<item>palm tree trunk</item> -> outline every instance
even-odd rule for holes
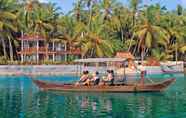
[[[23,47],[23,43],[24,45],[23,39],[22,39],[21,40],[21,53],[22,51],[21,56],[21,60],[22,64],[24,60]],[[21,33],[21,38],[22,38],[23,38],[23,34],[24,34],[22,30]]]
[[[65,62],[67,62],[67,43],[65,41]]]
[[[55,44],[53,40],[52,42],[52,51],[54,52],[55,50],[54,45],[55,47]],[[53,52],[53,56],[52,54],[53,58],[53,63],[55,60],[55,54]]]
[[[11,41],[11,39],[8,35],[9,45],[9,50],[10,60],[13,62],[14,61],[13,56],[13,49]]]
[[[81,59],[85,58],[84,57],[83,51],[81,51],[83,47],[81,45],[80,49],[81,53]],[[81,32],[81,38],[84,39],[84,32]]]
[[[178,57],[178,49],[177,45],[178,46],[176,41],[176,52],[175,50],[176,55],[175,53],[176,59],[176,63],[177,65]]]
[[[89,12],[89,16],[88,27],[90,28],[91,23],[92,19],[92,7],[91,5]]]
[[[124,38],[123,33],[124,35],[122,28],[121,29],[121,38],[122,42],[124,42]]]
[[[141,62],[143,66],[144,60],[144,50],[145,52],[144,48],[142,48],[141,55]]]
[[[3,48],[4,57],[7,57],[6,46],[4,38],[1,37],[2,44]]]
[[[38,65],[39,61],[39,41],[37,39],[37,54],[36,59],[37,57],[36,62]]]
[[[136,13],[136,10],[133,11],[132,22],[133,26],[137,25],[136,24],[136,15],[135,17]]]
[[[138,44],[137,42],[135,46],[132,54],[135,55],[137,48]]]
[[[149,50],[149,48],[146,48],[145,51],[144,58],[146,56]]]
[[[92,47],[91,51],[91,55],[90,53],[92,59],[94,55],[94,49]]]
[[[130,51],[132,44],[133,37],[132,39],[131,37],[128,49],[128,51]]]
[[[47,62],[49,58],[48,53],[49,44],[47,42],[46,45],[46,50],[45,48],[46,52],[46,57],[45,59]]]

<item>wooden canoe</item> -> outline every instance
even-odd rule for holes
[[[37,80],[33,79],[33,81],[41,90],[48,91],[55,91],[72,92],[160,92],[164,90],[175,81],[175,78],[171,78],[173,79],[168,79],[162,82],[151,84],[143,84],[145,85],[139,84],[133,84],[115,85],[111,86],[107,85],[103,85],[91,86],[77,85],[79,86],[72,84],[61,84],[46,82],[45,81]]]

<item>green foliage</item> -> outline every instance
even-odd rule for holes
[[[6,57],[5,56],[1,56],[0,59],[0,65],[4,65],[8,64],[8,61]]]
[[[180,52],[185,53],[186,51],[186,45],[180,48]]]
[[[37,0],[34,0],[18,2],[15,0],[0,0],[0,31],[1,29],[0,38],[0,56],[4,56],[13,63],[13,59],[19,56],[14,54],[17,47],[19,47],[20,42],[16,38],[15,34],[25,33],[24,34],[42,35],[47,39],[46,43],[54,41],[56,42],[65,44],[67,50],[80,48],[83,57],[113,57],[117,51],[130,51],[137,56],[140,56],[144,52],[149,56],[153,56],[159,60],[172,60],[177,50],[178,52],[178,58],[183,59],[186,49],[185,47],[186,43],[186,11],[178,4],[176,11],[169,11],[163,6],[157,4],[146,6],[142,6],[142,0],[129,0],[129,7],[127,7],[114,0],[79,0],[75,1],[73,10],[66,14],[60,13],[59,9],[55,4],[49,3],[41,3]],[[76,57],[70,56],[66,60],[71,61]],[[42,62],[48,64],[53,63],[49,61]]]
[[[152,56],[159,61],[163,61],[171,59],[173,56],[174,55],[170,55],[165,52],[163,52],[159,49],[153,49],[152,52]]]

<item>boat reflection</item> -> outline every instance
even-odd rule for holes
[[[68,107],[75,111],[72,111],[73,113],[78,112],[74,109],[79,109],[81,113],[81,115],[87,113],[93,115],[92,117],[103,116],[111,116],[120,117],[121,114],[126,117],[132,118],[135,117],[142,118],[146,117],[146,114],[150,115],[152,111],[152,107],[156,104],[153,104],[153,100],[157,98],[166,98],[166,95],[162,93],[146,94],[139,94],[127,93],[123,94],[119,93],[102,93],[104,94],[98,93],[73,93],[49,92],[48,94],[60,97],[66,97],[64,103],[69,103],[73,101],[74,104],[70,105],[72,106],[62,106],[64,107]],[[64,111],[64,116],[66,116],[65,113]],[[158,100],[161,101],[161,100],[162,99]]]

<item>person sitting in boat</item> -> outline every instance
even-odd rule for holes
[[[108,72],[107,77],[105,80],[103,80],[104,85],[105,84],[113,85],[114,83],[114,71],[112,70],[107,70],[107,74]]]
[[[99,73],[100,72],[95,71],[97,72],[93,73],[93,76],[91,81],[93,82],[93,85],[98,85],[100,80]]]
[[[77,83],[76,85],[85,85],[89,79],[89,72],[87,71],[83,71],[83,74],[80,79]]]

